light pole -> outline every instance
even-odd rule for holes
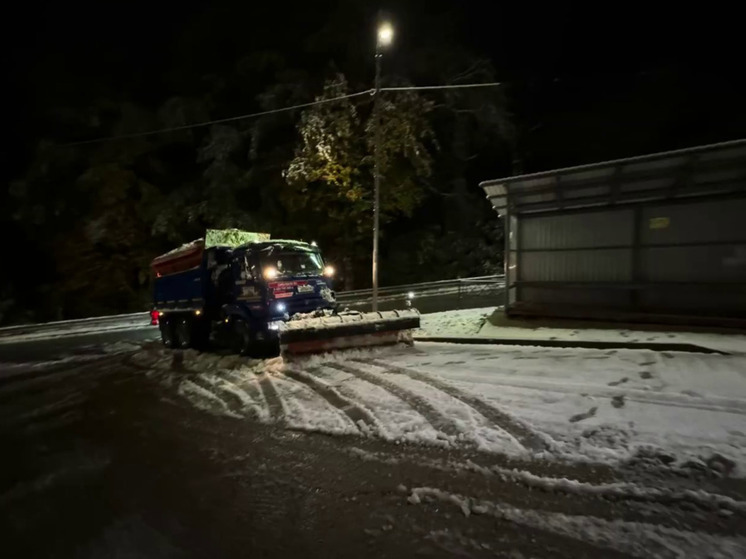
[[[373,243],[372,266],[372,311],[378,311],[378,275],[379,253],[379,225],[380,203],[380,145],[381,141],[380,130],[380,116],[381,64],[383,48],[388,46],[392,43],[394,33],[392,25],[387,22],[382,22],[378,25],[375,59],[374,110],[374,193],[373,216]]]

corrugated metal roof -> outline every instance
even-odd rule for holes
[[[517,213],[528,213],[561,209],[599,206],[684,197],[713,195],[746,190],[746,139],[734,141],[567,168],[488,181],[480,183],[492,205],[502,216],[508,208]]]

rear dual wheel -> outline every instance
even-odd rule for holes
[[[162,343],[165,347],[170,348],[175,347],[174,329],[171,323],[170,319],[166,319],[165,317],[162,317],[159,322],[159,326],[161,337]]]
[[[174,339],[175,347],[182,349],[186,349],[192,346],[192,325],[190,320],[186,318],[178,318],[174,326]]]
[[[186,349],[191,347],[197,349],[202,349],[207,345],[209,337],[209,326],[207,322],[203,320],[197,320],[187,315],[171,317],[160,321],[160,329],[162,342],[165,347],[177,349]]]

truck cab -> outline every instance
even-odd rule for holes
[[[260,243],[252,243],[234,249],[230,262],[221,270],[219,265],[213,273],[217,276],[217,290],[219,317],[230,321],[244,321],[245,325],[233,326],[240,329],[248,327],[248,333],[255,340],[272,340],[280,322],[286,321],[296,314],[336,308],[336,299],[330,283],[335,270],[325,264],[320,252],[314,245],[295,241],[271,241]]]

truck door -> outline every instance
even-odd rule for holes
[[[248,250],[247,252],[235,258],[233,265],[237,300],[249,303],[258,303],[262,300],[259,282],[260,275],[256,260]]]

